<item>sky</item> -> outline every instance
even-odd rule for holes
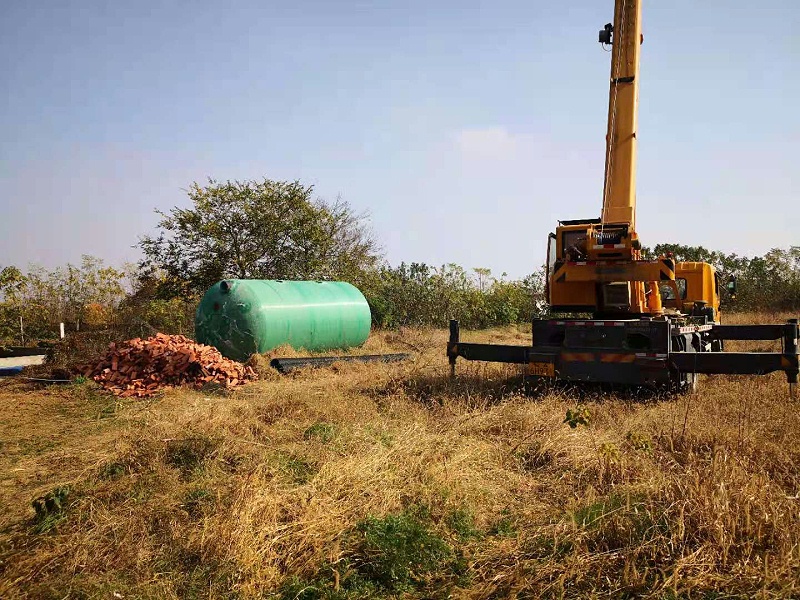
[[[38,264],[53,268],[89,253],[115,265],[138,259],[138,237],[153,233],[160,210],[189,205],[185,191],[193,181],[258,179],[295,180],[314,185],[319,198],[343,198],[359,211],[367,211],[388,262],[456,263],[521,278],[544,262],[547,235],[559,220],[598,217],[601,205],[610,58],[597,42],[597,31],[613,17],[613,0],[378,1],[294,0],[85,2],[3,0],[0,23],[0,266]],[[795,0],[669,0],[644,0],[640,90],[637,229],[645,246],[668,241],[751,255],[800,243],[800,3]]]

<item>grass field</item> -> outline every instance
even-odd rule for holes
[[[784,377],[703,377],[697,394],[647,399],[557,388],[532,398],[523,396],[516,368],[460,361],[456,380],[450,380],[444,349],[446,331],[412,331],[374,333],[364,352],[411,351],[416,359],[400,365],[350,365],[280,377],[264,369],[265,378],[232,392],[172,390],[155,399],[118,401],[89,383],[37,388],[14,380],[0,383],[0,598],[333,598],[508,598],[639,597],[670,598],[790,597],[800,595],[800,411],[789,399]],[[527,328],[464,333],[463,339],[526,343]],[[586,423],[564,424],[568,409]]]

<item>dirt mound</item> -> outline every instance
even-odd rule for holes
[[[104,388],[122,397],[148,397],[163,389],[180,385],[188,385],[198,388],[213,382],[230,388],[258,378],[253,369],[234,361],[224,358],[216,348],[197,343],[181,335],[158,334],[146,339],[137,338],[118,343],[111,343],[106,352],[100,359],[79,368],[80,372],[96,381]]]

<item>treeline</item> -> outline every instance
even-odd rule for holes
[[[544,273],[543,269],[520,280],[510,280],[505,277],[495,278],[488,269],[478,268],[469,272],[457,265],[451,264],[436,268],[420,263],[402,264],[397,267],[384,266],[364,277],[362,289],[371,307],[374,323],[379,327],[416,326],[429,326],[446,327],[450,318],[458,318],[466,328],[482,328],[528,321],[534,316],[545,313]]]
[[[70,332],[114,328],[120,336],[148,335],[157,331],[192,335],[195,308],[206,288],[223,278],[344,280],[353,283],[366,295],[376,327],[423,326],[445,327],[450,318],[458,318],[467,329],[527,322],[533,317],[546,315],[544,268],[539,268],[523,279],[496,278],[487,268],[466,269],[452,263],[438,267],[418,263],[387,265],[365,215],[354,212],[345,201],[326,202],[313,198],[313,188],[296,182],[209,182],[204,186],[194,184],[189,190],[191,208],[175,208],[161,216],[157,234],[140,238],[141,262],[119,269],[105,264],[100,258],[85,256],[80,264],[53,269],[5,267],[0,270],[0,343],[9,344],[55,338],[62,321]],[[772,250],[763,256],[751,258],[675,244],[661,244],[644,251],[648,258],[670,253],[679,261],[704,261],[715,265],[724,280],[737,276],[738,298],[726,310],[800,310],[800,246]]]
[[[157,332],[193,334],[194,314],[202,293],[187,293],[165,297],[159,283],[149,278],[139,278],[134,264],[122,270],[107,266],[99,258],[84,256],[81,265],[68,265],[49,271],[37,266],[25,274],[15,267],[7,267],[0,272],[0,345],[12,345],[52,339],[58,336],[60,323],[64,323],[67,332],[84,332],[111,328],[119,331],[121,337],[144,336]],[[375,327],[388,328],[403,326],[446,326],[449,318],[459,318],[467,328],[481,328],[527,321],[534,314],[543,314],[544,304],[543,271],[520,280],[493,277],[487,269],[475,269],[471,272],[452,264],[436,268],[423,264],[403,264],[396,267],[383,265],[363,274],[354,282],[365,295],[370,306]]]
[[[127,265],[122,270],[106,265],[101,259],[84,255],[80,265],[69,264],[50,270],[35,265],[25,273],[13,265],[0,270],[0,345],[26,344],[57,338],[60,332],[60,323],[64,323],[66,332],[80,332],[112,328],[119,329],[123,336],[148,335],[157,331],[192,334],[193,330],[194,298],[165,298],[155,296],[153,286],[138,278],[136,265]]]

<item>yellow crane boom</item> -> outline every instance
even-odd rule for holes
[[[552,307],[561,312],[589,312],[597,316],[638,315],[661,315],[664,310],[661,288],[667,285],[669,302],[677,309],[679,291],[676,286],[675,262],[666,257],[655,260],[642,260],[642,247],[635,229],[638,98],[640,49],[643,40],[641,22],[642,0],[615,0],[614,22],[607,24],[599,35],[599,41],[612,49],[609,89],[604,181],[600,219],[561,221],[549,243],[548,258],[548,298]]]
[[[638,104],[640,47],[643,39],[641,29],[641,0],[617,0],[615,8],[614,23],[600,32],[601,42],[611,43],[612,53],[606,145],[605,172],[601,223],[626,223],[635,231],[635,218],[636,198],[635,194],[636,174]]]

